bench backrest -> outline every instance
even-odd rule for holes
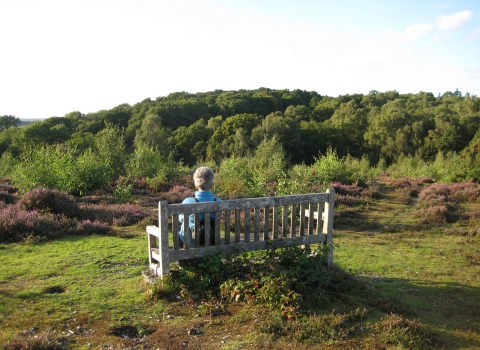
[[[330,189],[325,193],[319,193],[272,197],[251,198],[187,204],[169,204],[165,201],[159,202],[159,227],[152,226],[146,227],[149,238],[149,255],[150,267],[158,274],[162,275],[169,272],[169,261],[197,258],[220,251],[228,253],[238,249],[247,251],[262,250],[283,239],[303,245],[318,243],[330,244],[328,258],[329,266],[333,266],[333,249],[331,245],[333,238],[333,222],[334,190]],[[205,246],[200,246],[200,237],[194,237],[194,246],[190,247],[187,238],[182,249],[179,243],[180,217],[184,215],[184,232],[189,232],[188,221],[189,214],[195,215],[195,232],[199,232],[200,213],[204,213],[208,217],[209,213],[215,213],[215,244],[211,246],[209,240],[205,240]],[[210,220],[205,220],[205,232],[210,232]]]

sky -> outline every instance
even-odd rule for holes
[[[395,90],[401,93],[431,92],[435,95],[457,90],[480,96],[480,0],[441,1],[419,0],[175,0],[0,0],[0,115],[13,115],[21,119],[61,117],[75,110],[85,114],[110,109],[124,103],[133,105],[147,98],[155,98],[182,91],[192,93],[214,91],[265,88],[315,91],[328,96]]]

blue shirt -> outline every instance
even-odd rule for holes
[[[189,204],[196,203],[195,197],[199,202],[220,201],[222,200],[219,198],[215,198],[211,191],[196,191],[194,197],[187,197],[181,204]],[[193,238],[191,233],[194,227],[194,213],[189,216],[189,228],[190,228],[188,236],[190,245],[190,248],[194,246]],[[183,244],[184,240],[183,223],[183,215],[180,215],[179,218],[181,225],[179,233],[180,240]],[[211,212],[211,217],[215,219],[215,214]],[[200,220],[203,219],[203,214],[200,214]]]

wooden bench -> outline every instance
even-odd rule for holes
[[[165,201],[159,202],[159,226],[147,226],[149,260],[150,268],[154,274],[161,276],[170,272],[170,262],[197,258],[218,252],[230,253],[236,250],[251,251],[264,250],[284,240],[288,243],[304,245],[323,243],[328,245],[328,266],[333,267],[333,229],[334,189],[330,189],[325,193],[318,193],[272,197],[251,198],[187,204],[169,204]],[[189,214],[195,214],[195,232],[198,232],[199,220],[199,213],[215,213],[215,245],[210,245],[209,239],[205,239],[205,246],[200,246],[199,237],[194,237],[194,246],[190,247],[187,239],[184,247],[180,249],[179,240],[179,216],[184,215],[184,232],[188,232],[188,218]],[[210,220],[205,220],[205,232],[210,233]]]

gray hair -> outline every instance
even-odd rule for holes
[[[206,191],[210,190],[213,184],[214,178],[214,174],[212,170],[208,167],[198,167],[193,175],[193,179],[196,187],[199,187],[201,190]]]

